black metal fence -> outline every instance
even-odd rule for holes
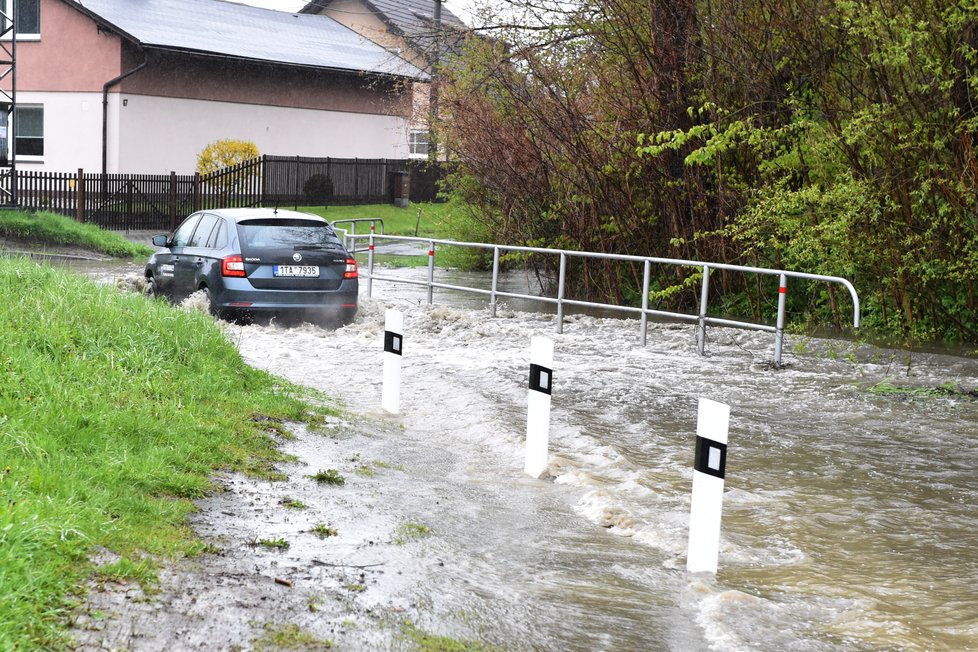
[[[16,176],[18,205],[29,210],[48,210],[111,229],[147,229],[172,230],[181,218],[199,209],[230,207],[385,203],[401,198],[403,175],[411,177],[409,200],[422,202],[437,200],[437,183],[448,173],[444,165],[405,160],[288,157],[267,155],[206,175],[144,175],[87,173],[80,169],[75,173],[30,172],[18,171]]]

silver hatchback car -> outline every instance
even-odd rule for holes
[[[151,296],[163,296],[177,303],[196,292],[205,291],[211,312],[218,316],[239,318],[264,314],[306,313],[321,320],[343,323],[352,322],[357,310],[358,286],[358,265],[327,221],[317,215],[285,210],[257,208],[202,210],[189,216],[170,236],[156,235],[152,243],[160,249],[151,256],[145,267],[146,293]]]

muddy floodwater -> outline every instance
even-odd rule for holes
[[[504,305],[493,319],[480,298],[436,290],[434,307],[427,307],[423,288],[376,282],[355,323],[339,330],[271,324],[228,327],[229,336],[251,364],[340,400],[350,413],[376,425],[358,444],[358,457],[379,472],[364,485],[362,527],[389,531],[410,523],[426,533],[406,546],[390,546],[376,559],[362,552],[360,564],[388,563],[384,577],[364,582],[361,604],[395,605],[431,631],[511,650],[921,650],[978,648],[978,399],[978,361],[971,358],[883,349],[841,341],[788,336],[782,370],[771,370],[772,335],[720,328],[708,330],[707,357],[697,356],[693,327],[651,323],[646,347],[639,346],[637,321],[571,315],[557,336],[552,315]],[[718,575],[687,575],[685,561],[697,402],[701,396],[731,405]],[[555,343],[549,471],[540,481],[523,475],[529,345],[531,335],[551,336]],[[389,416],[380,411],[385,307],[405,312],[401,415]],[[310,469],[337,464],[330,443],[310,442],[295,452]],[[346,637],[345,649],[388,645],[389,637]],[[312,490],[300,482],[293,493]]]

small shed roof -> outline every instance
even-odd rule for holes
[[[219,56],[284,65],[422,79],[427,75],[416,67],[326,16],[282,12],[217,0],[64,0],[143,47]]]

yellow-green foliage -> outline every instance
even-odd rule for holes
[[[198,154],[196,170],[202,174],[208,174],[258,157],[260,153],[256,145],[249,141],[229,139],[220,139],[209,144]]]

